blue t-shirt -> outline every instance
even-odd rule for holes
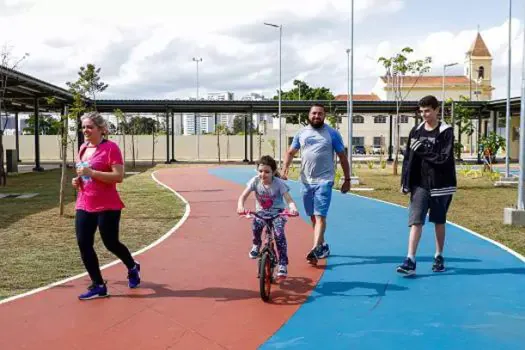
[[[266,186],[264,185],[258,176],[256,176],[250,180],[246,186],[255,193],[256,201],[256,211],[277,212],[286,208],[286,205],[283,196],[286,193],[290,191],[289,187],[282,179],[275,177],[270,185]]]
[[[309,125],[300,130],[295,136],[290,147],[301,151],[301,182],[309,184],[316,184],[334,181],[335,174],[334,153],[344,152],[345,148],[342,138],[339,132],[325,123],[322,128],[316,129]]]

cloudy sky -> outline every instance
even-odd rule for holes
[[[21,63],[19,70],[63,87],[66,81],[74,80],[79,67],[91,62],[102,68],[102,79],[111,85],[101,98],[187,98],[196,96],[196,65],[191,58],[200,56],[203,61],[199,64],[201,97],[208,92],[232,91],[237,99],[250,92],[262,93],[269,97],[278,87],[278,29],[264,26],[264,21],[283,25],[282,66],[284,90],[290,88],[294,79],[305,80],[309,85],[329,87],[335,94],[346,93],[346,50],[349,46],[349,0],[189,0],[91,0],[87,1],[65,0],[0,0],[0,45],[9,45],[14,59],[27,52],[31,55]],[[462,64],[449,70],[449,74],[462,74],[465,53],[474,39],[478,26],[493,56],[494,98],[505,98],[508,37],[508,0],[355,0],[355,93],[370,93],[383,71],[377,62],[378,57],[392,54],[407,46],[413,47],[415,57],[431,56],[433,60],[432,74],[440,75],[443,63],[458,62]],[[512,96],[519,95],[525,11],[522,1],[514,1],[512,28]]]

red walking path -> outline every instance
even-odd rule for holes
[[[171,168],[160,170],[154,174],[157,180],[177,192],[188,201],[190,209],[189,215],[183,224],[161,243],[135,257],[142,265],[142,286],[138,289],[128,290],[125,267],[119,263],[103,270],[103,277],[108,280],[110,298],[79,302],[77,295],[84,291],[90,280],[85,276],[0,305],[0,349],[186,349],[252,349],[263,343],[284,324],[306,299],[321,276],[322,268],[312,268],[305,263],[305,254],[311,246],[311,227],[299,218],[291,218],[287,225],[290,263],[288,280],[273,288],[273,303],[263,303],[259,296],[255,262],[247,258],[251,243],[250,222],[235,215],[236,202],[242,187],[209,174],[207,168]]]

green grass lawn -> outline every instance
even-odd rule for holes
[[[8,177],[8,186],[0,188],[0,193],[40,193],[36,197],[29,199],[3,198],[0,202],[0,299],[27,291],[85,271],[81,261],[75,237],[74,222],[74,206],[75,194],[70,184],[74,171],[70,168],[66,195],[67,203],[64,217],[59,217],[58,198],[60,183],[60,169],[37,173],[29,173]],[[127,171],[141,171],[140,174],[127,176],[123,183],[119,185],[118,189],[125,204],[121,221],[121,239],[132,252],[146,246],[167,232],[183,215],[185,208],[181,200],[170,191],[159,185],[151,178],[151,174],[155,169],[145,168],[127,169]],[[117,259],[104,248],[97,232],[96,247],[101,265]]]
[[[525,256],[525,228],[503,225],[503,208],[515,206],[517,198],[517,188],[509,188],[494,187],[493,182],[486,176],[476,178],[458,173],[458,191],[454,196],[447,220],[463,226],[489,238],[493,239],[509,247]],[[400,176],[392,176],[393,169],[389,164],[384,170],[376,163],[373,169],[369,169],[367,164],[355,165],[353,170],[360,178],[360,185],[355,187],[370,187],[376,189],[372,191],[360,191],[355,193],[360,195],[379,199],[407,207],[409,203],[409,197],[400,193]],[[297,178],[297,169],[294,169],[292,176]]]

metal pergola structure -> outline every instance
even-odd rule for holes
[[[1,105],[2,113],[15,113],[15,120],[16,134],[15,132],[17,154],[19,154],[19,148],[18,113],[34,113],[35,117],[34,135],[35,139],[35,166],[33,170],[38,171],[42,171],[43,169],[40,164],[40,147],[39,138],[40,130],[39,123],[40,119],[39,116],[40,112],[59,111],[64,112],[64,108],[73,101],[73,96],[69,91],[44,81],[6,67],[0,66],[0,90],[4,92],[3,100]],[[54,98],[52,104],[49,98]]]
[[[170,115],[173,127],[174,123],[174,118],[173,114],[178,113],[235,113],[246,115],[245,122],[245,155],[244,162],[253,162],[253,131],[248,129],[248,118],[255,113],[276,113],[278,107],[278,100],[252,101],[219,101],[197,100],[96,100],[97,110],[104,113],[111,113],[117,108],[126,113],[165,113],[167,128],[169,130]],[[389,135],[388,160],[392,161],[393,145],[393,117],[397,110],[395,101],[353,101],[353,108],[354,115],[362,113],[389,115]],[[286,100],[281,102],[282,115],[302,113],[307,113],[313,103],[320,103],[324,105],[328,113],[343,115],[347,113],[347,102],[334,100]],[[481,126],[481,120],[492,116],[487,108],[487,102],[462,102],[465,106],[473,108]],[[414,124],[418,123],[418,101],[405,101],[401,104],[399,112],[414,118]],[[174,135],[172,127],[171,133],[171,149],[172,155],[170,160],[170,134],[167,132],[167,156],[166,163],[175,162],[174,147]],[[248,142],[250,146],[250,154],[248,160]]]
[[[126,113],[162,113],[166,115],[167,137],[167,154],[166,163],[175,162],[174,139],[174,129],[169,127],[169,120],[174,126],[174,113],[236,113],[245,115],[245,162],[253,161],[253,147],[250,147],[250,157],[248,161],[248,133],[250,137],[250,144],[253,146],[253,133],[248,131],[248,118],[254,113],[276,113],[278,106],[278,100],[252,101],[247,100],[223,101],[195,100],[127,100],[119,99],[111,100],[104,99],[96,101],[97,110],[102,113],[113,113],[117,108]],[[43,170],[40,164],[39,135],[39,112],[44,111],[52,111],[64,113],[66,107],[73,102],[73,95],[67,90],[20,72],[0,66],[0,77],[6,77],[6,90],[3,107],[7,112],[14,113],[17,120],[19,112],[35,113],[35,171]],[[389,159],[392,159],[392,145],[393,117],[396,113],[396,101],[353,101],[353,114],[375,113],[389,116]],[[341,115],[347,114],[347,101],[332,100],[328,101],[292,101],[284,100],[281,106],[283,114],[307,113],[312,103],[322,103],[330,113]],[[505,111],[506,99],[501,100],[461,102],[465,106],[474,109],[480,131],[482,121]],[[414,118],[414,123],[418,122],[417,107],[417,101],[403,101],[399,112]],[[516,112],[520,110],[520,97],[511,99],[511,111]],[[55,97],[54,104],[48,104],[48,97]],[[16,146],[18,152],[18,129],[16,135]],[[171,137],[171,160],[170,157],[170,135]],[[87,104],[91,104],[95,101],[87,100]],[[498,118],[492,118],[494,123]],[[16,123],[18,128],[18,119]]]

